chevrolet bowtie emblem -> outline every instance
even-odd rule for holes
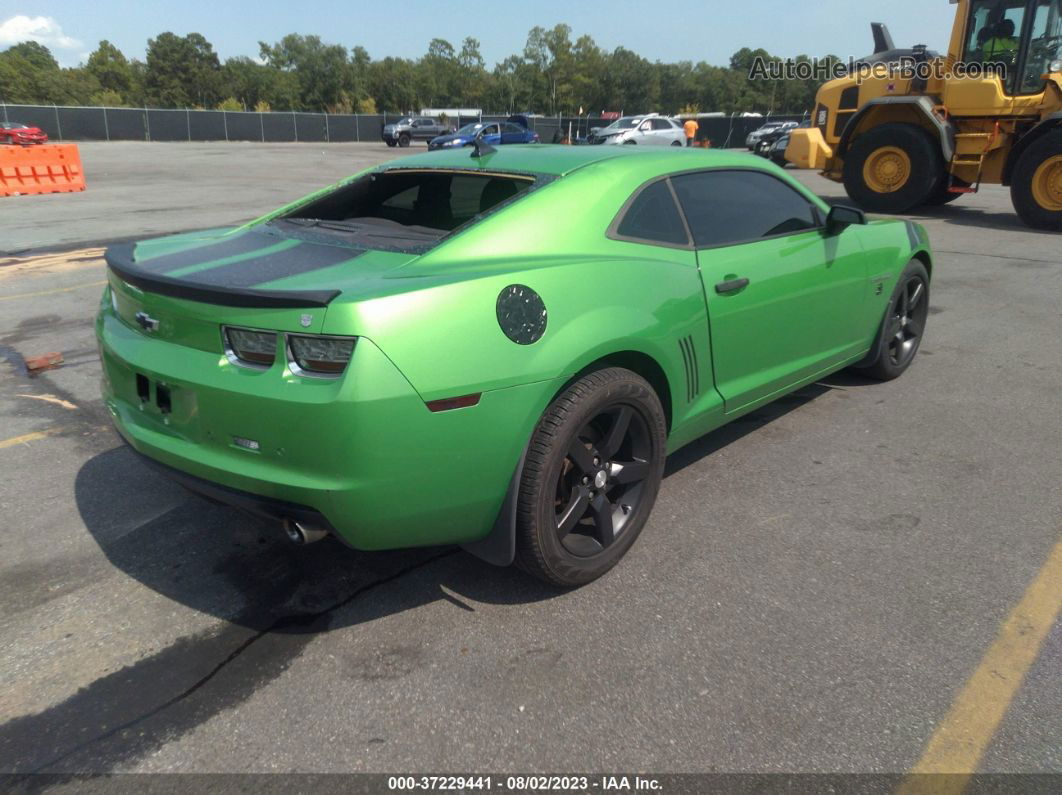
[[[140,327],[147,331],[153,332],[158,330],[159,326],[159,321],[151,317],[145,312],[136,312],[135,319]]]

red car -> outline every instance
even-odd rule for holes
[[[0,143],[26,145],[47,143],[49,136],[39,128],[16,122],[0,123]]]

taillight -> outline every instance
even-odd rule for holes
[[[236,364],[258,368],[269,368],[275,362],[277,345],[277,333],[229,327],[224,327],[225,349],[229,360]]]
[[[289,364],[295,372],[312,375],[327,376],[338,376],[344,371],[351,358],[355,343],[355,337],[329,337],[302,335],[288,335]]]

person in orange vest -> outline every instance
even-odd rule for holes
[[[694,144],[697,132],[699,128],[699,124],[693,117],[684,122],[683,127],[687,142],[687,147],[692,147]]]

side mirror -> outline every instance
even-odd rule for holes
[[[838,234],[851,225],[865,225],[867,221],[865,213],[861,210],[843,205],[836,205],[831,208],[826,219],[826,230],[827,234],[832,235]]]

